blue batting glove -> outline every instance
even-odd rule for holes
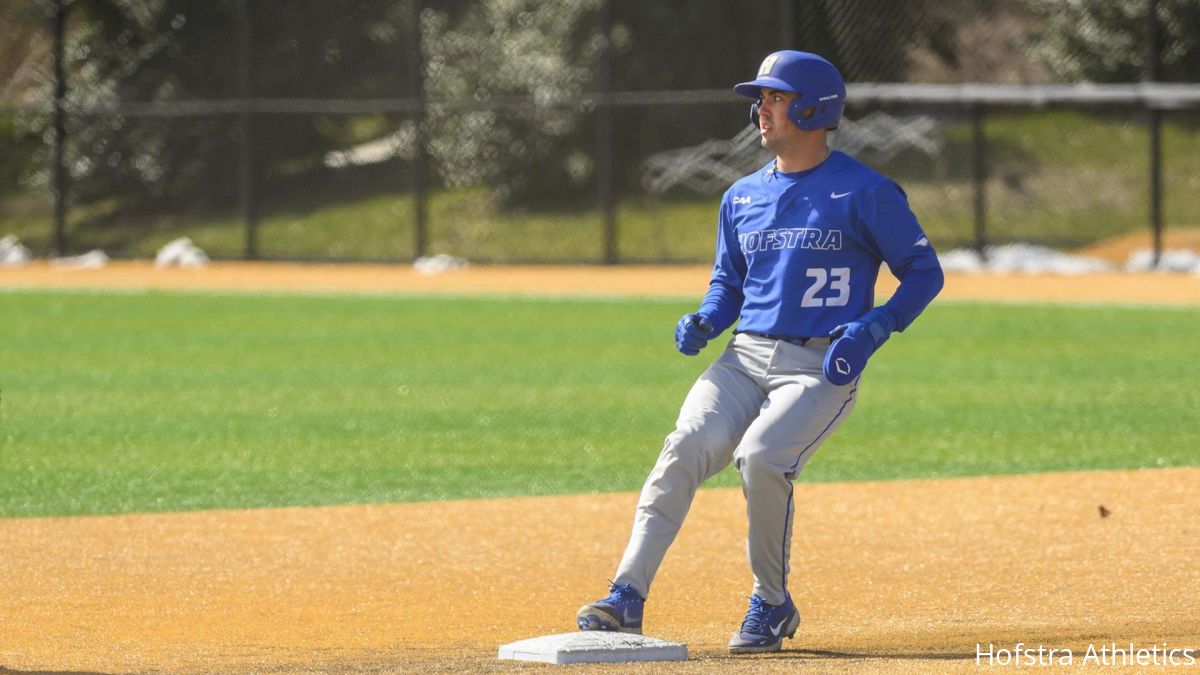
[[[678,350],[685,355],[692,356],[697,355],[707,344],[713,333],[713,327],[705,316],[697,314],[685,314],[679,321],[675,329],[675,343]]]
[[[830,382],[839,386],[848,384],[860,375],[865,368],[868,360],[890,336],[895,327],[895,321],[889,312],[881,308],[874,308],[855,321],[835,327],[829,334],[833,340],[823,362],[823,373]]]

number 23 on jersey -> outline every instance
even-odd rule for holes
[[[839,267],[831,269],[819,268],[807,268],[806,277],[812,280],[804,294],[801,303],[801,307],[834,307],[847,305],[850,295],[850,267]],[[827,290],[834,293],[833,297],[823,297],[828,295]]]

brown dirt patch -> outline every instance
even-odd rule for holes
[[[71,270],[39,263],[17,268],[0,268],[0,288],[23,288],[152,290],[275,291],[556,295],[616,295],[700,297],[706,289],[710,266],[556,266],[534,267],[476,266],[435,275],[418,274],[408,265],[311,265],[280,263],[215,263],[204,269],[155,269],[149,261],[115,262],[96,270]],[[1200,304],[1200,276],[1156,273],[1133,274],[1115,273],[1073,276],[1018,274],[949,274],[941,299],[979,300]],[[877,287],[880,295],[886,296],[895,289],[896,281],[885,271]]]
[[[572,630],[574,607],[599,595],[625,543],[636,495],[626,493],[542,498],[99,517],[0,520],[0,616],[3,620],[2,664],[10,668],[129,672],[509,670],[517,667],[495,661],[497,645],[526,637]],[[729,658],[723,646],[742,615],[750,581],[744,557],[744,504],[738,489],[703,489],[655,584],[647,620],[648,633],[688,643],[694,660],[672,668],[689,672],[760,672],[811,666],[832,670],[956,671],[974,668],[977,642],[1012,648],[1017,642],[1083,651],[1090,644],[1200,646],[1200,524],[1199,468],[953,479],[801,485],[798,491],[792,587],[805,618],[800,632],[780,656]]]
[[[1118,266],[1123,266],[1135,251],[1152,248],[1152,236],[1150,232],[1140,231],[1131,234],[1102,241],[1079,250],[1079,254],[1102,259]],[[1170,228],[1163,231],[1163,250],[1183,250],[1200,251],[1200,229]]]
[[[505,671],[538,668],[495,661],[498,644],[573,629],[573,609],[601,594],[626,540],[636,495],[614,494],[501,500],[95,517],[0,520],[0,673],[5,669],[122,672],[304,672]],[[738,490],[703,490],[656,583],[646,623],[649,634],[688,642],[693,660],[671,668],[687,672],[770,672],[786,669],[925,672],[974,670],[976,644],[1010,648],[1018,642],[1083,651],[1088,645],[1193,646],[1200,657],[1200,525],[1199,469],[1156,470],[802,486],[799,490],[792,589],[806,617],[799,635],[782,655],[735,660],[724,653],[725,640],[741,618],[750,581],[744,557],[744,505]],[[203,270],[156,270],[147,263],[121,262],[100,270],[66,270],[40,265],[0,270],[0,288],[199,289],[411,293],[415,292],[699,296],[707,278],[708,267],[479,267],[433,276],[418,275],[407,267],[220,263]],[[1200,304],[1200,279],[1184,275],[1116,274],[1081,277],[950,275],[944,298]],[[647,666],[619,670],[648,673],[662,668]]]

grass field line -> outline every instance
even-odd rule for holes
[[[404,299],[426,301],[565,302],[572,303],[629,303],[674,304],[700,301],[703,295],[687,294],[651,294],[590,292],[577,290],[513,292],[466,291],[444,292],[421,290],[284,289],[130,288],[0,286],[0,294],[12,295],[23,294],[135,297],[186,297],[237,298],[252,297],[267,298],[362,299],[373,300]],[[1133,309],[1189,312],[1200,311],[1200,305],[1129,300],[1111,301],[1047,299],[1043,300],[1015,299],[937,298],[934,303],[962,306],[1000,306],[1017,309],[1024,308],[1055,307],[1078,309]],[[876,298],[876,304],[882,304],[890,296],[884,295]]]
[[[328,503],[293,503],[237,507],[225,506],[172,510],[151,509],[120,512],[0,516],[0,521],[34,520],[76,522],[99,521],[124,518],[145,518],[183,516],[199,513],[214,515],[283,512],[292,513],[324,510],[334,512],[385,507],[416,508],[423,504],[452,509],[502,505],[540,510],[539,505],[567,498],[586,496],[613,498],[631,503],[636,502],[640,489],[609,489],[599,486],[587,491],[455,497],[428,499],[388,501],[343,501]],[[1076,478],[1087,480],[1106,477],[1135,481],[1140,475],[1156,481],[1156,476],[1190,475],[1199,469],[1194,465],[1155,465],[1124,468],[1089,467],[1065,470],[1045,470],[1034,467],[998,473],[978,473],[870,478],[815,478],[802,474],[795,478],[796,485],[810,487],[818,490],[867,488],[893,486],[911,486],[915,495],[922,490],[935,491],[939,485],[984,485],[997,481],[1030,479],[1055,481]],[[707,494],[740,493],[742,488],[711,479],[698,488],[699,493]],[[730,466],[720,473],[735,472]],[[643,468],[649,473],[652,465]]]
[[[386,290],[312,289],[211,289],[111,288],[79,287],[0,287],[0,294],[67,294],[85,296],[147,297],[154,296],[166,297],[175,296],[185,297],[238,298],[254,297],[263,298],[283,298],[296,297],[320,299],[353,299],[357,298],[373,300],[402,299],[448,301],[467,301],[494,300],[498,302],[535,302],[624,303],[657,303],[667,304],[692,300],[699,301],[700,296],[686,295],[641,295],[629,293],[596,293],[576,291],[508,292],[497,293],[485,291],[440,292],[423,290]]]

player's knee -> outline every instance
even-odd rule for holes
[[[695,479],[699,480],[707,475],[709,464],[721,450],[718,441],[706,435],[681,429],[678,429],[667,436],[658,464],[666,471],[682,472]]]
[[[753,447],[749,448],[739,448],[735,456],[735,466],[743,478],[743,484],[752,485],[757,482],[766,481],[776,482],[781,478],[790,479],[790,469],[773,460],[771,455],[764,447]]]
[[[677,423],[676,428],[665,438],[668,446],[679,448],[683,451],[691,453],[702,454],[709,452],[721,444],[721,440],[724,435],[710,425],[701,425],[686,423]]]

